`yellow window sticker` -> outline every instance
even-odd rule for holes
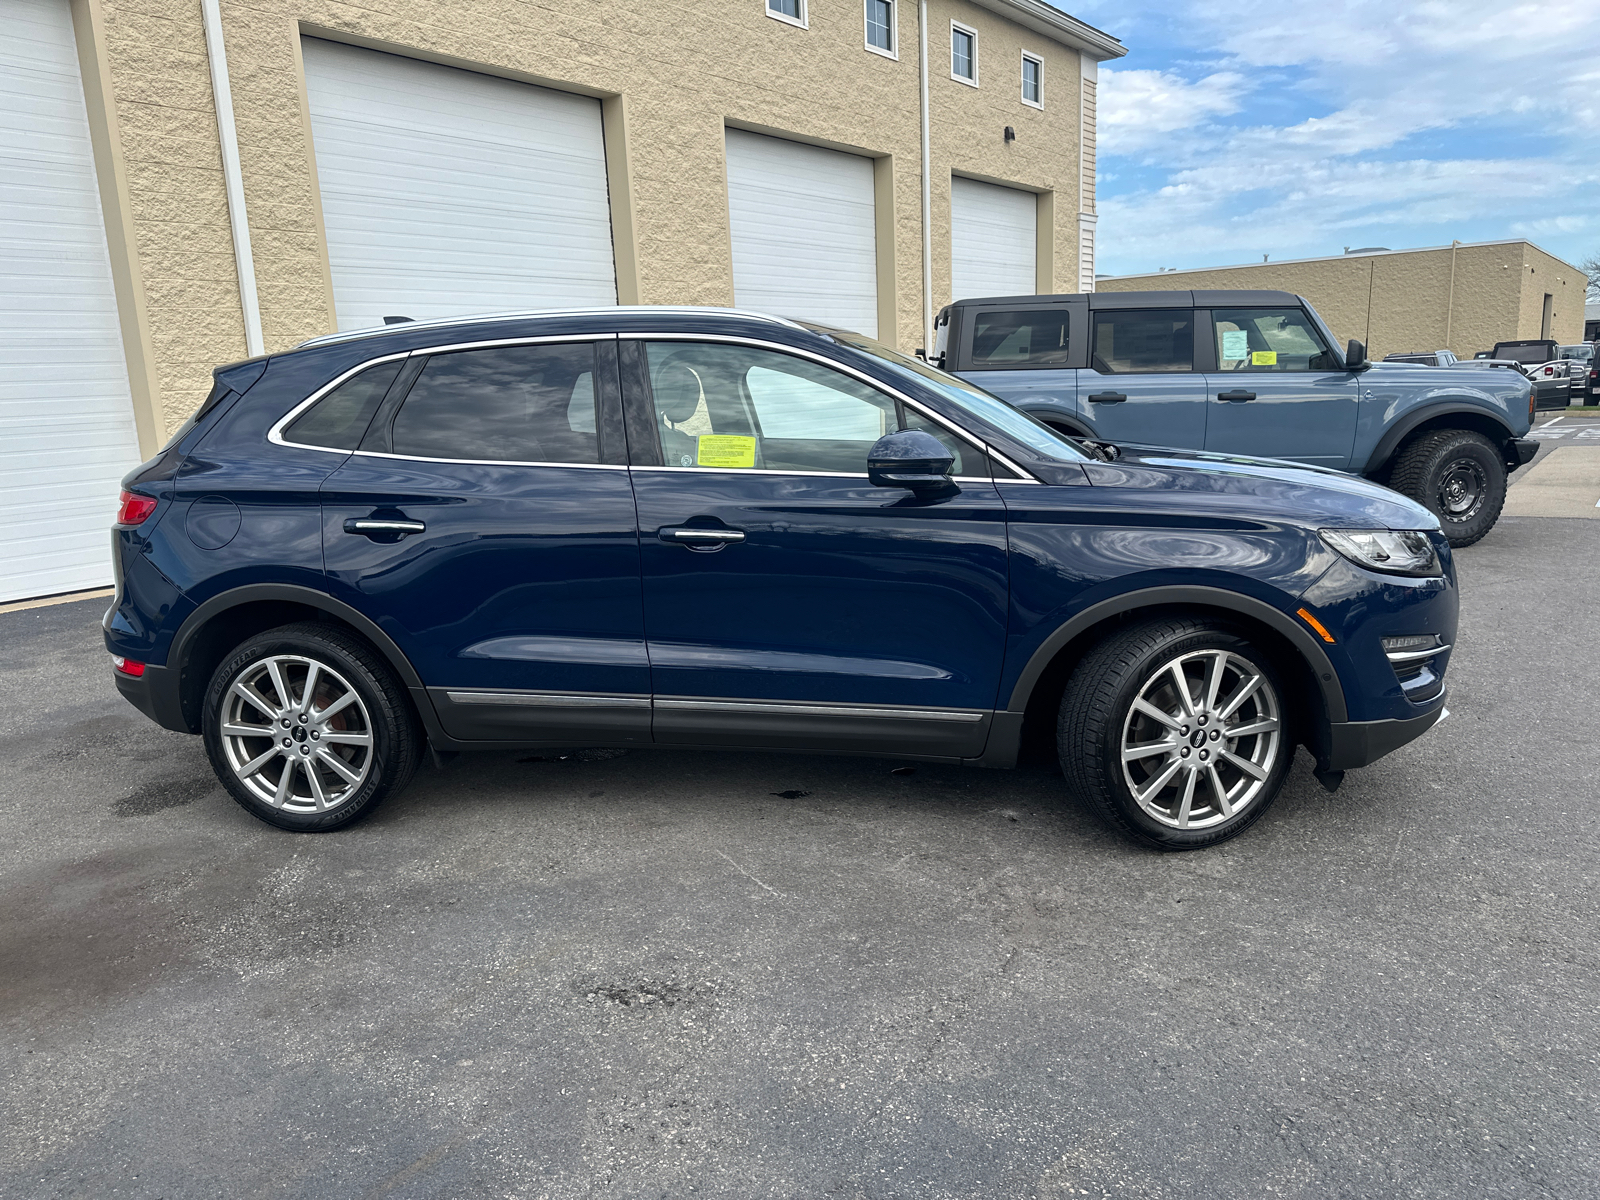
[[[697,453],[697,466],[731,468],[753,468],[755,464],[756,438],[748,436],[724,435],[702,435],[698,438]]]
[[[1251,366],[1277,366],[1277,356],[1275,351],[1254,351],[1250,354]]]

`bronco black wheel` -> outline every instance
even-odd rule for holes
[[[1497,521],[1506,499],[1507,469],[1499,450],[1483,435],[1467,430],[1445,430],[1426,433],[1406,446],[1396,460],[1388,485],[1426,506],[1437,515],[1452,547],[1470,546],[1487,534]]]

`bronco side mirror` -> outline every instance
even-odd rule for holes
[[[1347,370],[1356,371],[1364,370],[1370,365],[1367,360],[1367,352],[1364,342],[1352,338],[1348,343],[1345,358],[1345,365]]]
[[[887,434],[876,441],[869,450],[867,461],[869,481],[875,486],[905,488],[917,492],[943,489],[950,486],[954,457],[951,451],[929,433],[917,429]]]

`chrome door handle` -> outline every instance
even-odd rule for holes
[[[1235,402],[1252,401],[1256,398],[1256,393],[1244,390],[1234,390],[1218,393],[1217,400]]]
[[[402,535],[425,532],[426,527],[423,522],[410,520],[367,518],[363,519],[351,518],[344,521],[343,528],[346,533],[363,534],[369,535],[374,534],[390,533]]]
[[[737,543],[747,540],[744,531],[724,529],[692,527],[668,527],[660,530],[658,535],[662,541],[686,544],[698,542],[722,544]]]

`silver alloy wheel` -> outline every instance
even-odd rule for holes
[[[220,733],[226,759],[239,780],[255,797],[277,808],[296,813],[316,813],[335,808],[356,794],[370,773],[374,754],[372,721],[364,702],[346,679],[326,664],[300,655],[275,655],[250,664],[234,679],[225,695]]]
[[[1278,763],[1283,743],[1281,714],[1276,693],[1267,677],[1245,658],[1224,649],[1189,652],[1163,663],[1142,685],[1125,719],[1121,743],[1121,761],[1125,781],[1140,808],[1157,822],[1176,829],[1203,829],[1233,818],[1258,800]]]

